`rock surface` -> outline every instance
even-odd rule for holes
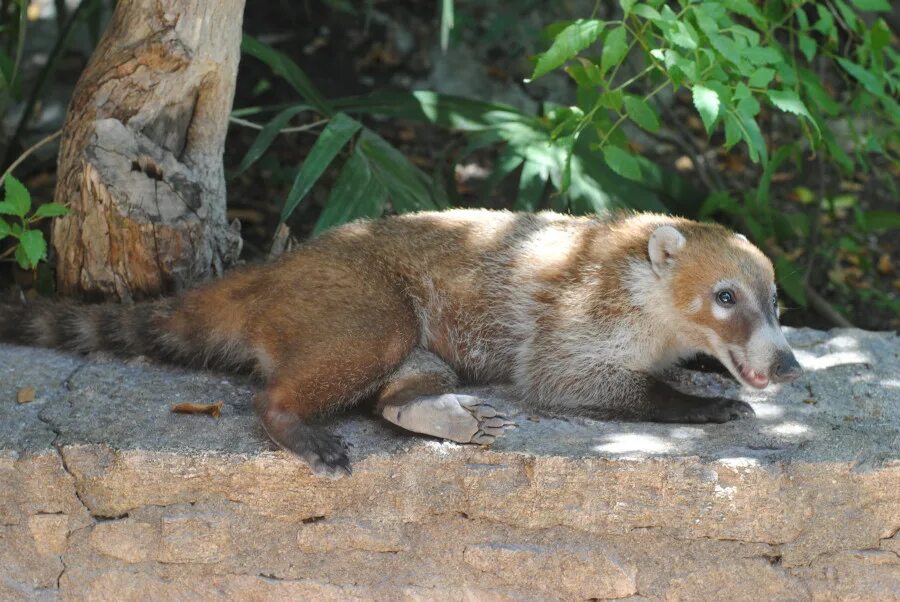
[[[305,466],[267,441],[249,410],[254,383],[234,377],[101,357],[80,358],[45,350],[0,345],[0,600],[112,599],[521,600],[565,599],[900,600],[900,339],[894,335],[853,330],[791,330],[788,335],[807,374],[777,391],[747,392],[722,375],[676,370],[671,378],[684,388],[743,399],[754,405],[758,418],[722,425],[674,425],[549,419],[517,408],[504,388],[473,389],[519,423],[490,449],[407,435],[364,411],[335,419],[330,426],[350,444],[354,476],[336,481],[313,477]],[[221,418],[170,413],[172,403],[224,401]],[[18,389],[35,387],[34,402],[16,403]]]

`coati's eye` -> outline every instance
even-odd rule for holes
[[[735,304],[735,297],[734,293],[730,290],[725,289],[717,293],[716,298],[718,304],[724,307],[728,307]]]

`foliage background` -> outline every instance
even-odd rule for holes
[[[249,261],[266,255],[278,225],[284,221],[299,239],[355,217],[451,206],[481,206],[588,213],[627,208],[673,212],[697,218],[721,220],[746,233],[775,258],[789,322],[823,326],[846,319],[869,328],[899,328],[900,312],[897,244],[898,109],[897,12],[884,0],[665,2],[498,2],[329,1],[301,3],[273,2],[249,8],[245,16],[245,41],[226,162],[230,177],[230,215],[243,221]],[[111,11],[110,1],[20,3],[0,2],[0,109],[5,109],[2,132],[3,170],[29,146],[58,127],[67,95]],[[0,229],[0,254],[7,253],[8,280],[30,281],[40,249],[32,243],[30,260],[17,242],[29,230],[40,233],[40,220],[7,212],[10,232]],[[15,168],[39,206],[51,200],[54,154],[49,144]],[[41,263],[37,279],[48,289],[48,267]]]

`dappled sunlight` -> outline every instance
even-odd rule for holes
[[[828,347],[840,350],[857,350],[859,347],[859,342],[855,339],[849,336],[843,335],[838,335],[828,340],[827,345]]]
[[[767,427],[763,430],[772,434],[783,436],[797,436],[809,433],[811,430],[809,426],[797,422],[787,421],[776,425]]]
[[[803,350],[795,350],[795,356],[805,371],[816,371],[830,368],[841,365],[864,364],[870,364],[874,362],[868,354],[858,351],[841,351],[820,356],[814,354]]]
[[[747,468],[760,466],[759,460],[755,458],[745,457],[732,457],[728,458],[723,458],[716,461],[716,463],[731,468]]]
[[[785,408],[782,406],[766,402],[756,402],[750,401],[751,404],[756,414],[756,419],[769,420],[776,419],[782,417],[785,412]]]
[[[804,349],[794,349],[795,356],[804,369],[810,371],[822,370],[841,365],[864,364],[873,362],[871,355],[859,350],[859,341],[847,335],[838,335],[828,340],[823,346],[826,353],[821,355]]]
[[[701,427],[676,427],[670,430],[670,435],[673,439],[682,440],[696,440],[707,436],[706,432]]]
[[[593,447],[596,452],[619,454],[632,453],[643,453],[656,454],[674,451],[674,445],[661,437],[646,434],[634,433],[622,433],[618,434],[614,434],[603,437],[604,443]]]

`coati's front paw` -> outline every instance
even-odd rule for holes
[[[401,405],[388,405],[383,408],[382,415],[389,421],[409,431],[425,434],[460,443],[492,444],[494,440],[502,435],[504,430],[516,426],[493,407],[474,396],[449,393],[448,394],[420,397]]]
[[[688,400],[682,400],[665,404],[660,408],[658,420],[662,422],[697,423],[722,423],[743,418],[754,417],[755,413],[752,407],[745,402],[723,398],[692,398]]]

